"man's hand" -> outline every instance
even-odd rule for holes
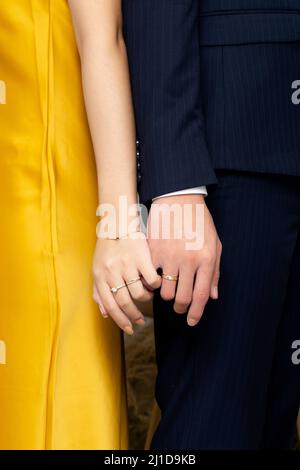
[[[218,299],[218,285],[220,269],[220,262],[222,247],[212,218],[206,206],[203,195],[181,195],[156,199],[151,208],[148,223],[148,230],[149,244],[153,263],[156,269],[161,268],[164,274],[175,276],[179,276],[178,283],[163,278],[160,296],[165,300],[171,300],[175,298],[174,310],[179,314],[188,313],[187,321],[190,326],[195,326],[199,321],[209,298]],[[188,249],[191,244],[190,234],[197,229],[197,238],[202,239],[201,245],[196,249]],[[193,217],[183,217],[180,221],[178,213],[186,214],[185,209],[189,204],[189,214]],[[180,208],[175,218],[170,206]],[[178,237],[179,224],[183,225],[182,236]],[[169,239],[164,239],[167,233],[166,226],[169,222]],[[165,233],[162,237],[163,225]],[[163,217],[158,217],[159,212]],[[159,231],[157,225],[159,223]]]

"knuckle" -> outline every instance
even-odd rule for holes
[[[119,301],[119,306],[123,309],[127,309],[129,308],[131,304],[130,300],[126,299],[123,299]]]
[[[144,298],[144,292],[141,288],[141,290],[139,290],[136,292],[135,292],[133,296],[135,300],[140,301],[142,301]]]
[[[114,315],[115,311],[115,307],[110,303],[109,303],[105,305],[105,308],[106,312],[110,314],[110,315]]]
[[[100,279],[101,275],[101,269],[97,266],[98,267],[93,267],[93,276],[95,280],[96,280]]]
[[[208,299],[209,295],[210,294],[206,291],[199,291],[201,292],[196,292],[194,295],[194,300],[202,304],[206,303]]]
[[[176,297],[176,302],[177,306],[181,307],[185,307],[189,305],[190,304],[192,299],[190,297],[186,297],[180,296],[181,297]]]
[[[202,262],[206,264],[212,264],[215,262],[216,258],[216,251],[212,249],[207,249],[203,251],[202,256]]]
[[[104,269],[106,272],[110,272],[114,270],[115,268],[115,264],[116,266],[115,259],[114,261],[111,257],[110,259],[106,259],[104,263]]]
[[[130,257],[128,253],[124,253],[121,258],[121,261],[122,265],[126,267],[128,265],[130,261]]]
[[[197,250],[186,250],[183,255],[185,259],[193,261],[197,259],[198,257],[198,255],[199,251]]]
[[[147,281],[148,283],[151,287],[155,287],[158,283],[158,279],[157,275],[153,275],[155,274],[149,276]]]
[[[186,265],[191,266],[196,262],[197,258],[197,252],[190,250],[191,251],[187,251],[185,255],[184,262]]]

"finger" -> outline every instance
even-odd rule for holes
[[[177,285],[177,281],[173,280],[168,280],[163,277],[162,276],[162,281],[160,293],[163,300],[169,301],[175,298],[176,291]],[[168,265],[163,267],[163,274],[178,277],[178,267],[173,265]]]
[[[209,298],[212,279],[213,274],[214,270],[214,265],[209,264],[203,265],[198,269],[197,273],[193,292],[192,303],[189,310],[187,320],[189,326],[195,326],[199,321],[203,314],[204,309]]]
[[[100,312],[104,319],[109,317],[106,311],[105,310],[104,306],[99,295],[96,285],[94,283],[93,290],[93,299],[98,306],[99,306]]]
[[[161,257],[159,252],[158,251],[158,250],[151,249],[152,245],[151,240],[149,240],[149,245],[151,254],[150,255],[150,261],[151,261],[153,265],[155,270],[160,269],[162,264],[161,261]]]
[[[217,249],[217,257],[212,282],[210,294],[210,297],[215,300],[217,300],[219,296],[218,287],[220,276],[220,265],[221,259],[222,247],[221,243],[219,243]]]
[[[193,290],[195,275],[195,270],[188,266],[181,266],[179,272],[179,277],[177,289],[175,299],[174,309],[176,313],[180,314],[187,313],[188,308],[192,301]]]
[[[119,307],[122,311],[132,322],[140,324],[144,324],[144,317],[143,315],[133,301],[132,297],[131,297],[127,286],[124,286],[115,293],[113,295],[115,300]],[[123,285],[127,282],[134,278],[129,276],[125,274],[124,276],[120,275],[114,276],[108,276],[108,286],[119,286]],[[135,278],[139,277],[138,273],[135,272]]]
[[[102,282],[101,284],[97,286],[98,291],[103,303],[106,312],[123,331],[128,334],[131,335],[134,333],[131,321],[129,319],[122,310],[121,310],[116,302],[114,297],[110,290],[110,286],[106,282]]]
[[[138,272],[137,271],[135,275],[130,274],[132,275],[125,274],[124,277],[127,283],[134,279],[140,278],[137,282],[131,283],[127,286],[130,294],[132,298],[136,301],[142,302],[146,302],[150,301],[153,297],[153,296],[152,292],[148,291],[146,287],[143,284],[143,280]]]
[[[95,283],[93,286],[93,299],[96,304],[99,305],[100,301],[100,297],[97,289]]]
[[[145,323],[143,314],[134,303],[132,298],[127,287],[124,287],[116,292],[114,295],[115,300],[119,307],[132,322],[142,325]]]
[[[149,256],[148,260],[145,261],[140,264],[139,267],[140,272],[142,275],[146,285],[149,290],[154,290],[160,288],[161,284],[162,281],[153,264],[152,263],[150,256]]]
[[[154,290],[145,280],[141,273],[141,281],[146,293],[148,299],[148,295],[150,300],[153,298],[154,294]],[[161,276],[160,278],[160,285],[161,283]],[[148,301],[148,300],[149,299],[145,300]]]

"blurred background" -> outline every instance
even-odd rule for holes
[[[129,413],[130,448],[135,450],[144,449],[150,437],[151,429],[154,427],[150,425],[152,417],[155,425],[159,415],[157,411],[153,411],[155,405],[154,394],[156,373],[154,335],[153,331],[152,304],[148,304],[143,310],[146,322],[145,326],[135,328],[135,335],[131,336],[126,335],[125,341],[127,386]]]

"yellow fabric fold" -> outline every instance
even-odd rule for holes
[[[92,300],[91,262],[95,241],[97,189],[95,164],[82,93],[80,66],[68,6],[66,0],[19,0],[15,2],[2,2],[0,6],[0,80],[6,84],[6,104],[0,104],[0,211],[1,219],[0,242],[0,340],[6,351],[6,364],[0,363],[0,449],[127,449],[126,401],[123,368],[121,333],[110,320],[103,320]]]

